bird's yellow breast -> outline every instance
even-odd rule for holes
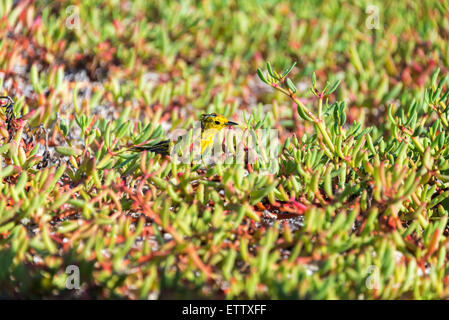
[[[209,145],[213,144],[215,135],[218,133],[218,130],[213,129],[209,129],[202,132],[201,139],[201,154],[203,154],[205,150]]]

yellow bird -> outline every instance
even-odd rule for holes
[[[238,125],[237,123],[230,121],[222,115],[215,113],[205,114],[201,115],[200,119],[201,125],[201,155],[206,149],[210,145],[214,142],[214,138],[217,133],[224,128],[233,125]],[[134,151],[142,151],[146,150],[152,152],[163,155],[170,155],[170,140],[165,140],[153,145],[135,146],[129,148]]]

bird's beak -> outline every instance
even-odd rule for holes
[[[230,121],[229,121],[225,124],[228,126],[229,126],[233,125],[238,126],[238,123]]]

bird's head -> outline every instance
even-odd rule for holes
[[[228,119],[221,115],[214,113],[210,113],[212,114],[205,114],[201,115],[200,122],[201,120],[201,127],[202,131],[208,130],[211,129],[220,130],[228,126],[233,125],[239,125],[236,123],[228,120]]]

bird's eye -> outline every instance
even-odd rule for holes
[[[215,121],[216,126],[217,125],[220,125],[220,122],[219,121]]]

